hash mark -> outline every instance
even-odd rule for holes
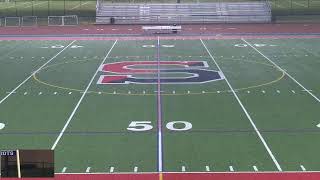
[[[186,170],[185,166],[182,166],[181,168],[182,172],[185,172]]]
[[[210,167],[208,166],[206,166],[206,171],[210,171]]]
[[[114,167],[110,167],[110,168],[109,172],[112,173],[114,172]]]
[[[233,166],[229,166],[230,171],[233,172],[234,170]]]

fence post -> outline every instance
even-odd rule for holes
[[[291,2],[290,7],[291,16],[293,13],[293,4],[292,0],[289,2]]]
[[[49,17],[50,15],[50,0],[48,0],[48,13],[47,13]]]
[[[16,0],[15,0],[15,4],[16,16],[18,16],[18,12],[17,7]]]

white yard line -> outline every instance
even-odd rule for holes
[[[108,57],[118,40],[116,40],[111,47],[101,63],[98,67],[96,71],[90,81],[81,97],[73,110],[65,124],[59,135],[55,141],[52,147],[51,146],[51,150],[54,150],[64,133],[71,121],[76,112],[85,96],[87,93],[89,89],[100,69],[98,68],[102,66]]]
[[[276,166],[278,170],[278,171],[282,171],[282,169],[280,165],[275,157],[272,152],[265,140],[256,126],[250,115],[242,103],[240,99],[234,89],[229,82],[226,76],[221,69],[219,65],[216,61],[214,57],[213,57],[211,53],[208,49],[204,42],[200,39],[201,42],[209,55],[217,67],[220,72],[224,75],[225,80],[234,96],[238,102],[244,112],[251,124],[259,138],[263,144],[269,155],[273,161]]]
[[[161,87],[160,62],[160,39],[158,35],[157,40],[157,125],[158,133],[157,131],[158,137],[158,171],[161,172],[163,171],[163,145],[162,126],[162,111],[161,92]]]
[[[77,41],[75,40],[73,41],[55,55],[40,67],[29,76],[16,87],[11,91],[10,92],[10,93],[1,100],[0,103],[1,104],[14,93],[24,84],[31,78],[34,77],[32,76],[38,72],[49,63],[64,51],[75,42]]]
[[[302,88],[309,94],[318,102],[320,103],[320,99],[316,96],[310,91],[299,82],[292,76],[286,71],[283,69],[269,58],[261,52],[255,47],[250,43],[243,38],[242,37],[242,41],[243,41],[251,47],[262,56],[266,59],[272,64],[285,74],[287,76],[291,79]]]
[[[86,5],[87,4],[91,2],[92,1],[88,1],[82,4],[78,4],[77,6],[75,6],[69,10],[73,10],[79,7],[80,6]]]

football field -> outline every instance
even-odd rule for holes
[[[305,171],[320,171],[320,110],[320,70],[320,39],[223,39],[219,40],[199,39],[190,40],[176,39],[167,40],[159,38],[152,40],[85,40],[64,41],[44,40],[40,41],[4,40],[0,42],[0,149],[55,149],[55,173],[115,173],[174,172]]]

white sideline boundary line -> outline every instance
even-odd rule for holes
[[[233,88],[229,82],[226,76],[224,75],[226,83],[227,83],[234,96],[238,102],[242,109],[246,115],[252,126],[263,144],[269,155],[273,161],[276,166],[278,170],[278,171],[282,171],[282,169],[280,165],[270,149],[265,140],[256,126],[251,117],[244,106]],[[213,57],[211,53],[208,49],[204,42],[200,39],[201,42],[209,55],[214,62],[217,67],[218,68],[220,72],[224,74],[221,69],[217,62],[216,62],[214,57]]]
[[[292,76],[286,71],[283,69],[269,58],[261,52],[251,44],[243,38],[241,38],[241,40],[251,47],[262,56],[266,59],[272,64],[276,67],[282,72],[286,75],[302,88],[309,94],[317,101],[320,103],[320,99],[316,96],[310,91],[300,83]]]
[[[70,43],[70,44],[65,47],[50,59],[45,63],[41,66],[29,76],[16,87],[11,91],[10,92],[10,93],[1,100],[0,103],[1,104],[14,93],[25,83],[31,78],[32,78],[33,75],[37,73],[44,67],[59,55],[75,42],[77,41],[75,40]]]
[[[208,172],[205,171],[201,172],[183,172],[179,171],[175,172],[172,171],[168,172],[162,171],[164,172],[139,172],[135,173],[131,172],[117,172],[113,173],[105,172],[95,172],[87,173],[83,172],[79,173],[54,173],[57,174],[76,174],[74,175],[81,174],[104,174],[109,175],[120,174],[157,174],[161,173],[168,174],[265,174],[263,173],[272,174],[291,174],[300,173],[304,174],[313,173],[320,173],[320,171],[280,171],[282,172],[276,171],[257,171],[259,172],[251,171],[240,171],[234,172],[226,171]]]
[[[97,69],[94,74],[86,88],[82,95],[68,119],[60,133],[56,140],[51,148],[51,150],[54,150],[64,133],[66,129],[70,123],[72,119],[75,114],[81,103],[88,91],[91,85],[94,80],[94,79],[98,73],[100,69],[98,68]],[[118,40],[116,40],[111,47],[101,63],[98,67],[99,67],[104,63],[114,47]]]

